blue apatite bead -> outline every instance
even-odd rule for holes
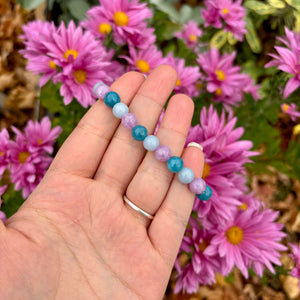
[[[144,126],[140,125],[136,125],[132,130],[132,135],[134,139],[138,141],[142,141],[146,138],[148,134],[147,130]]]
[[[194,174],[193,170],[187,167],[183,167],[181,171],[179,171],[178,176],[178,178],[182,183],[187,184],[191,183],[192,182],[194,178]]]
[[[128,107],[125,103],[119,102],[120,103],[116,103],[113,107],[113,110],[112,110],[115,117],[121,119],[122,119],[123,116],[128,113]]]
[[[204,192],[200,194],[196,194],[196,197],[202,201],[206,201],[210,199],[212,195],[212,189],[207,185],[206,184],[206,188]]]
[[[104,98],[104,101],[106,105],[112,108],[115,104],[120,102],[120,96],[115,92],[111,91],[107,93]]]
[[[172,158],[171,156],[167,162],[167,166],[170,171],[174,173],[176,173],[180,171],[183,167],[183,161],[180,157],[176,156],[172,156]]]
[[[159,140],[156,136],[152,135],[150,135],[146,137],[143,142],[144,148],[149,151],[155,151],[159,145]]]

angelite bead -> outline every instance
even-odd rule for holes
[[[148,133],[147,134],[147,130],[144,126],[140,125],[136,125],[132,130],[132,135],[134,139],[138,141],[142,141],[146,138]]]
[[[128,113],[128,107],[125,103],[119,102],[114,105],[112,110],[115,117],[121,119],[122,119],[123,116]]]
[[[100,82],[94,85],[96,86],[93,87],[93,91],[96,97],[102,99],[104,99],[105,96],[110,90],[109,86],[108,86],[102,82]]]
[[[183,167],[181,171],[178,172],[178,178],[182,183],[187,184],[191,183],[192,182],[194,178],[194,174],[193,170],[187,167]]]
[[[155,151],[159,145],[159,140],[156,136],[152,135],[149,135],[144,139],[143,144],[145,149],[149,151]]]
[[[122,118],[122,122],[121,120],[123,126],[127,129],[133,129],[137,124],[137,119],[135,115],[131,113],[129,113],[125,114]]]
[[[160,145],[155,151],[155,156],[157,160],[165,162],[166,161],[168,161],[171,156],[171,151],[169,147],[165,145]]]
[[[104,103],[108,106],[112,108],[115,104],[120,102],[120,98],[118,94],[115,92],[111,91],[107,93],[104,98]]]
[[[180,171],[183,167],[183,161],[180,157],[176,156],[172,156],[172,158],[171,156],[167,162],[167,166],[170,171],[174,173],[176,173]]]
[[[205,181],[201,178],[194,178],[194,180],[189,184],[189,188],[192,193],[196,194],[200,194],[204,192],[206,187],[206,185]]]
[[[210,199],[212,195],[212,190],[207,184],[204,192],[200,194],[196,194],[196,197],[202,201],[206,201]]]

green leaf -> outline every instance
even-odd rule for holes
[[[245,2],[244,5],[246,8],[251,10],[260,15],[268,15],[272,14],[276,12],[276,8],[273,7],[260,1],[250,0],[249,0]]]
[[[210,43],[210,47],[214,47],[218,49],[219,49],[226,43],[227,39],[227,32],[223,31],[224,30],[220,30],[216,32],[211,39]]]
[[[268,3],[273,7],[278,9],[282,9],[286,7],[286,3],[284,1],[280,0],[268,0]]]
[[[44,2],[46,1],[44,0],[18,0],[18,1],[22,7],[26,10],[32,10],[36,8]]]
[[[262,47],[260,39],[259,39],[253,23],[251,18],[246,18],[247,22],[246,27],[247,28],[246,39],[251,49],[254,53],[258,53],[262,52]]]
[[[173,4],[169,3],[164,0],[150,0],[150,3],[156,5],[157,8],[168,15],[171,20],[179,23],[180,22],[180,18],[179,13],[175,8]]]
[[[11,185],[8,189],[2,196],[3,204],[2,202],[1,210],[6,214],[7,218],[8,218],[18,211],[17,210],[20,208],[20,207],[24,201],[21,190],[19,191],[15,191],[14,189],[14,185]]]
[[[71,0],[67,2],[67,6],[72,16],[79,20],[83,20],[86,16],[86,11],[89,10],[90,6],[89,5],[86,1],[82,0]]]
[[[293,7],[299,11],[300,11],[300,4],[299,0],[285,0],[289,5]]]

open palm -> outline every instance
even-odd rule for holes
[[[18,212],[8,220],[5,225],[0,224],[0,262],[2,274],[0,281],[0,291],[2,299],[161,299],[164,294],[169,278],[193,204],[194,195],[167,170],[166,164],[156,160],[152,152],[146,153],[141,142],[135,141],[131,136],[131,132],[120,125],[120,120],[116,119],[109,108],[100,100],[93,105],[61,148],[41,183],[25,202]],[[117,80],[110,88],[120,95],[121,101],[129,105],[130,110],[147,129],[149,133],[153,132],[163,107],[176,83],[177,74],[170,66],[160,66],[153,71],[147,79],[139,73],[129,72]],[[193,101],[184,95],[176,95],[171,98],[157,134],[161,143],[170,147],[173,155],[182,155],[185,165],[193,169],[196,176],[201,177],[203,165],[203,154],[197,147],[187,147],[182,154],[193,111]],[[124,204],[123,197],[124,193],[135,204],[156,217],[151,221]]]

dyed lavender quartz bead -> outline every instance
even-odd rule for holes
[[[155,156],[157,160],[162,161],[168,161],[171,156],[171,151],[169,147],[164,145],[160,145],[155,151]]]
[[[130,130],[134,128],[137,124],[137,119],[135,115],[131,113],[126,113],[122,118],[122,124],[126,129],[130,129]]]
[[[96,97],[102,99],[104,99],[105,96],[110,90],[109,86],[108,86],[102,82],[100,82],[94,85],[96,86],[93,87],[93,91]]]
[[[196,194],[200,194],[204,192],[206,188],[206,184],[204,180],[201,178],[194,178],[192,182],[189,185],[189,187],[190,191]]]

